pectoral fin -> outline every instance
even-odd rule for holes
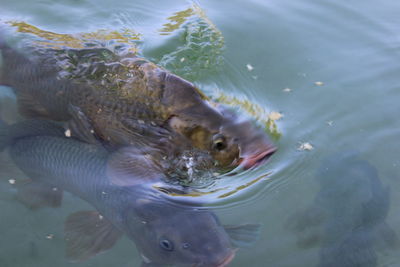
[[[89,119],[79,107],[70,104],[68,108],[68,110],[72,118],[68,123],[67,127],[73,135],[82,141],[92,144],[98,144],[101,142],[95,137],[95,132]]]
[[[296,243],[298,247],[305,248],[309,248],[315,246],[319,243],[321,238],[323,225],[326,218],[326,212],[320,207],[316,205],[313,205],[303,211],[299,211],[293,214],[287,219],[285,224],[285,228],[296,235],[297,239]]]
[[[244,224],[242,225],[224,225],[225,230],[229,236],[233,245],[236,247],[248,247],[254,244],[258,239],[260,235],[260,231],[261,225],[259,224]]]
[[[295,212],[295,213],[288,217],[285,224],[285,228],[292,232],[299,233],[297,232],[302,232],[312,227],[316,227],[322,224],[325,219],[326,214],[324,210],[318,206],[317,205],[313,205],[308,208],[304,210]]]
[[[72,214],[68,217],[65,223],[65,229],[66,251],[67,258],[73,261],[81,261],[87,259],[111,248],[120,237],[123,234],[118,230],[105,218],[96,211],[81,211]]]
[[[121,186],[129,186],[146,183],[150,182],[159,181],[164,177],[164,175],[155,164],[149,155],[132,146],[130,146],[121,149],[115,152],[110,158],[108,162],[107,169],[107,174],[113,184]]]
[[[59,188],[42,183],[35,181],[28,180],[17,184],[17,189],[18,189],[16,197],[18,201],[19,201],[28,207],[32,209],[37,209],[43,207],[60,207],[62,200],[62,192]]]

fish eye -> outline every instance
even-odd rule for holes
[[[190,244],[188,243],[183,243],[182,246],[183,249],[189,249],[190,248]]]
[[[161,239],[159,243],[160,247],[165,250],[168,251],[173,251],[174,247],[172,242],[171,242],[167,239]]]
[[[213,143],[212,148],[216,150],[220,151],[226,148],[226,141],[224,136],[220,134],[217,134],[213,136]]]

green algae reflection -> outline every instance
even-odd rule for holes
[[[120,31],[101,29],[94,32],[73,34],[62,34],[44,30],[22,21],[9,21],[8,24],[16,28],[16,31],[22,33],[29,33],[41,38],[42,39],[34,42],[40,45],[50,47],[55,49],[70,48],[81,49],[89,46],[89,44],[99,44],[111,41],[121,44],[130,45],[130,52],[137,52],[137,49],[133,42],[140,40],[140,34],[128,29]]]

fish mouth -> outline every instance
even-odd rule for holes
[[[235,253],[234,251],[228,255],[229,256],[225,258],[221,263],[216,266],[218,267],[224,267],[228,265],[233,259],[235,257]]]
[[[236,252],[239,249],[235,248],[230,250],[228,255],[221,261],[217,263],[211,264],[212,263],[207,263],[203,262],[192,265],[190,266],[193,267],[213,267],[225,267],[232,261],[235,256]]]
[[[243,157],[241,160],[240,164],[245,170],[258,166],[268,160],[277,150],[277,148],[275,147],[270,147],[270,148],[260,153],[254,154],[247,157]]]
[[[237,250],[232,250],[228,256],[219,263],[216,267],[224,267],[228,265],[233,259],[235,257],[236,251]]]

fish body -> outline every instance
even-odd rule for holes
[[[134,241],[143,258],[143,266],[225,266],[233,259],[235,252],[229,232],[237,233],[233,235],[238,237],[238,227],[222,227],[215,214],[210,211],[191,204],[175,203],[150,186],[153,182],[159,182],[163,174],[156,169],[151,173],[155,179],[151,180],[144,176],[139,163],[125,171],[122,175],[131,175],[130,180],[143,179],[132,185],[119,185],[108,174],[117,175],[119,172],[111,171],[109,162],[113,154],[103,147],[81,142],[72,138],[66,138],[56,132],[57,126],[50,126],[50,131],[45,131],[46,127],[35,128],[33,124],[40,125],[37,121],[24,127],[24,123],[14,126],[13,130],[4,129],[0,131],[0,144],[6,142],[12,159],[19,168],[33,180],[35,193],[41,193],[40,188],[47,188],[56,193],[65,190],[85,200],[95,207],[97,211],[84,211],[75,213],[69,216],[65,223],[67,255],[71,260],[83,260],[112,247],[121,235],[125,234]],[[19,187],[19,195],[26,201],[22,194],[27,193],[32,194],[32,190],[28,191],[30,184]],[[43,198],[53,197],[48,192]],[[14,137],[7,137],[5,133],[11,133]],[[250,225],[250,229],[258,228]],[[248,230],[249,226],[243,227]]]
[[[380,180],[376,169],[368,162],[359,158],[355,152],[347,152],[334,155],[325,160],[317,172],[316,178],[320,185],[320,190],[316,196],[313,204],[307,209],[291,218],[288,225],[299,234],[298,243],[307,247],[317,240],[321,245],[319,267],[331,267],[338,266],[349,267],[366,266],[370,267],[377,266],[378,259],[377,252],[380,243],[387,247],[393,247],[398,241],[395,233],[385,222],[390,206],[389,189],[384,187]]]
[[[183,147],[191,146],[205,151],[211,155],[221,167],[234,167],[240,164],[247,168],[257,165],[273,154],[276,149],[263,131],[248,121],[241,121],[230,112],[217,107],[191,83],[167,71],[144,59],[128,53],[118,55],[105,48],[73,49],[58,50],[44,49],[34,49],[30,58],[3,44],[1,48],[4,65],[1,76],[3,84],[7,84],[16,90],[21,112],[30,117],[41,117],[54,120],[69,121],[72,131],[86,141],[94,134],[98,139],[106,141],[114,146],[142,143],[149,144],[157,144],[173,139]]]

